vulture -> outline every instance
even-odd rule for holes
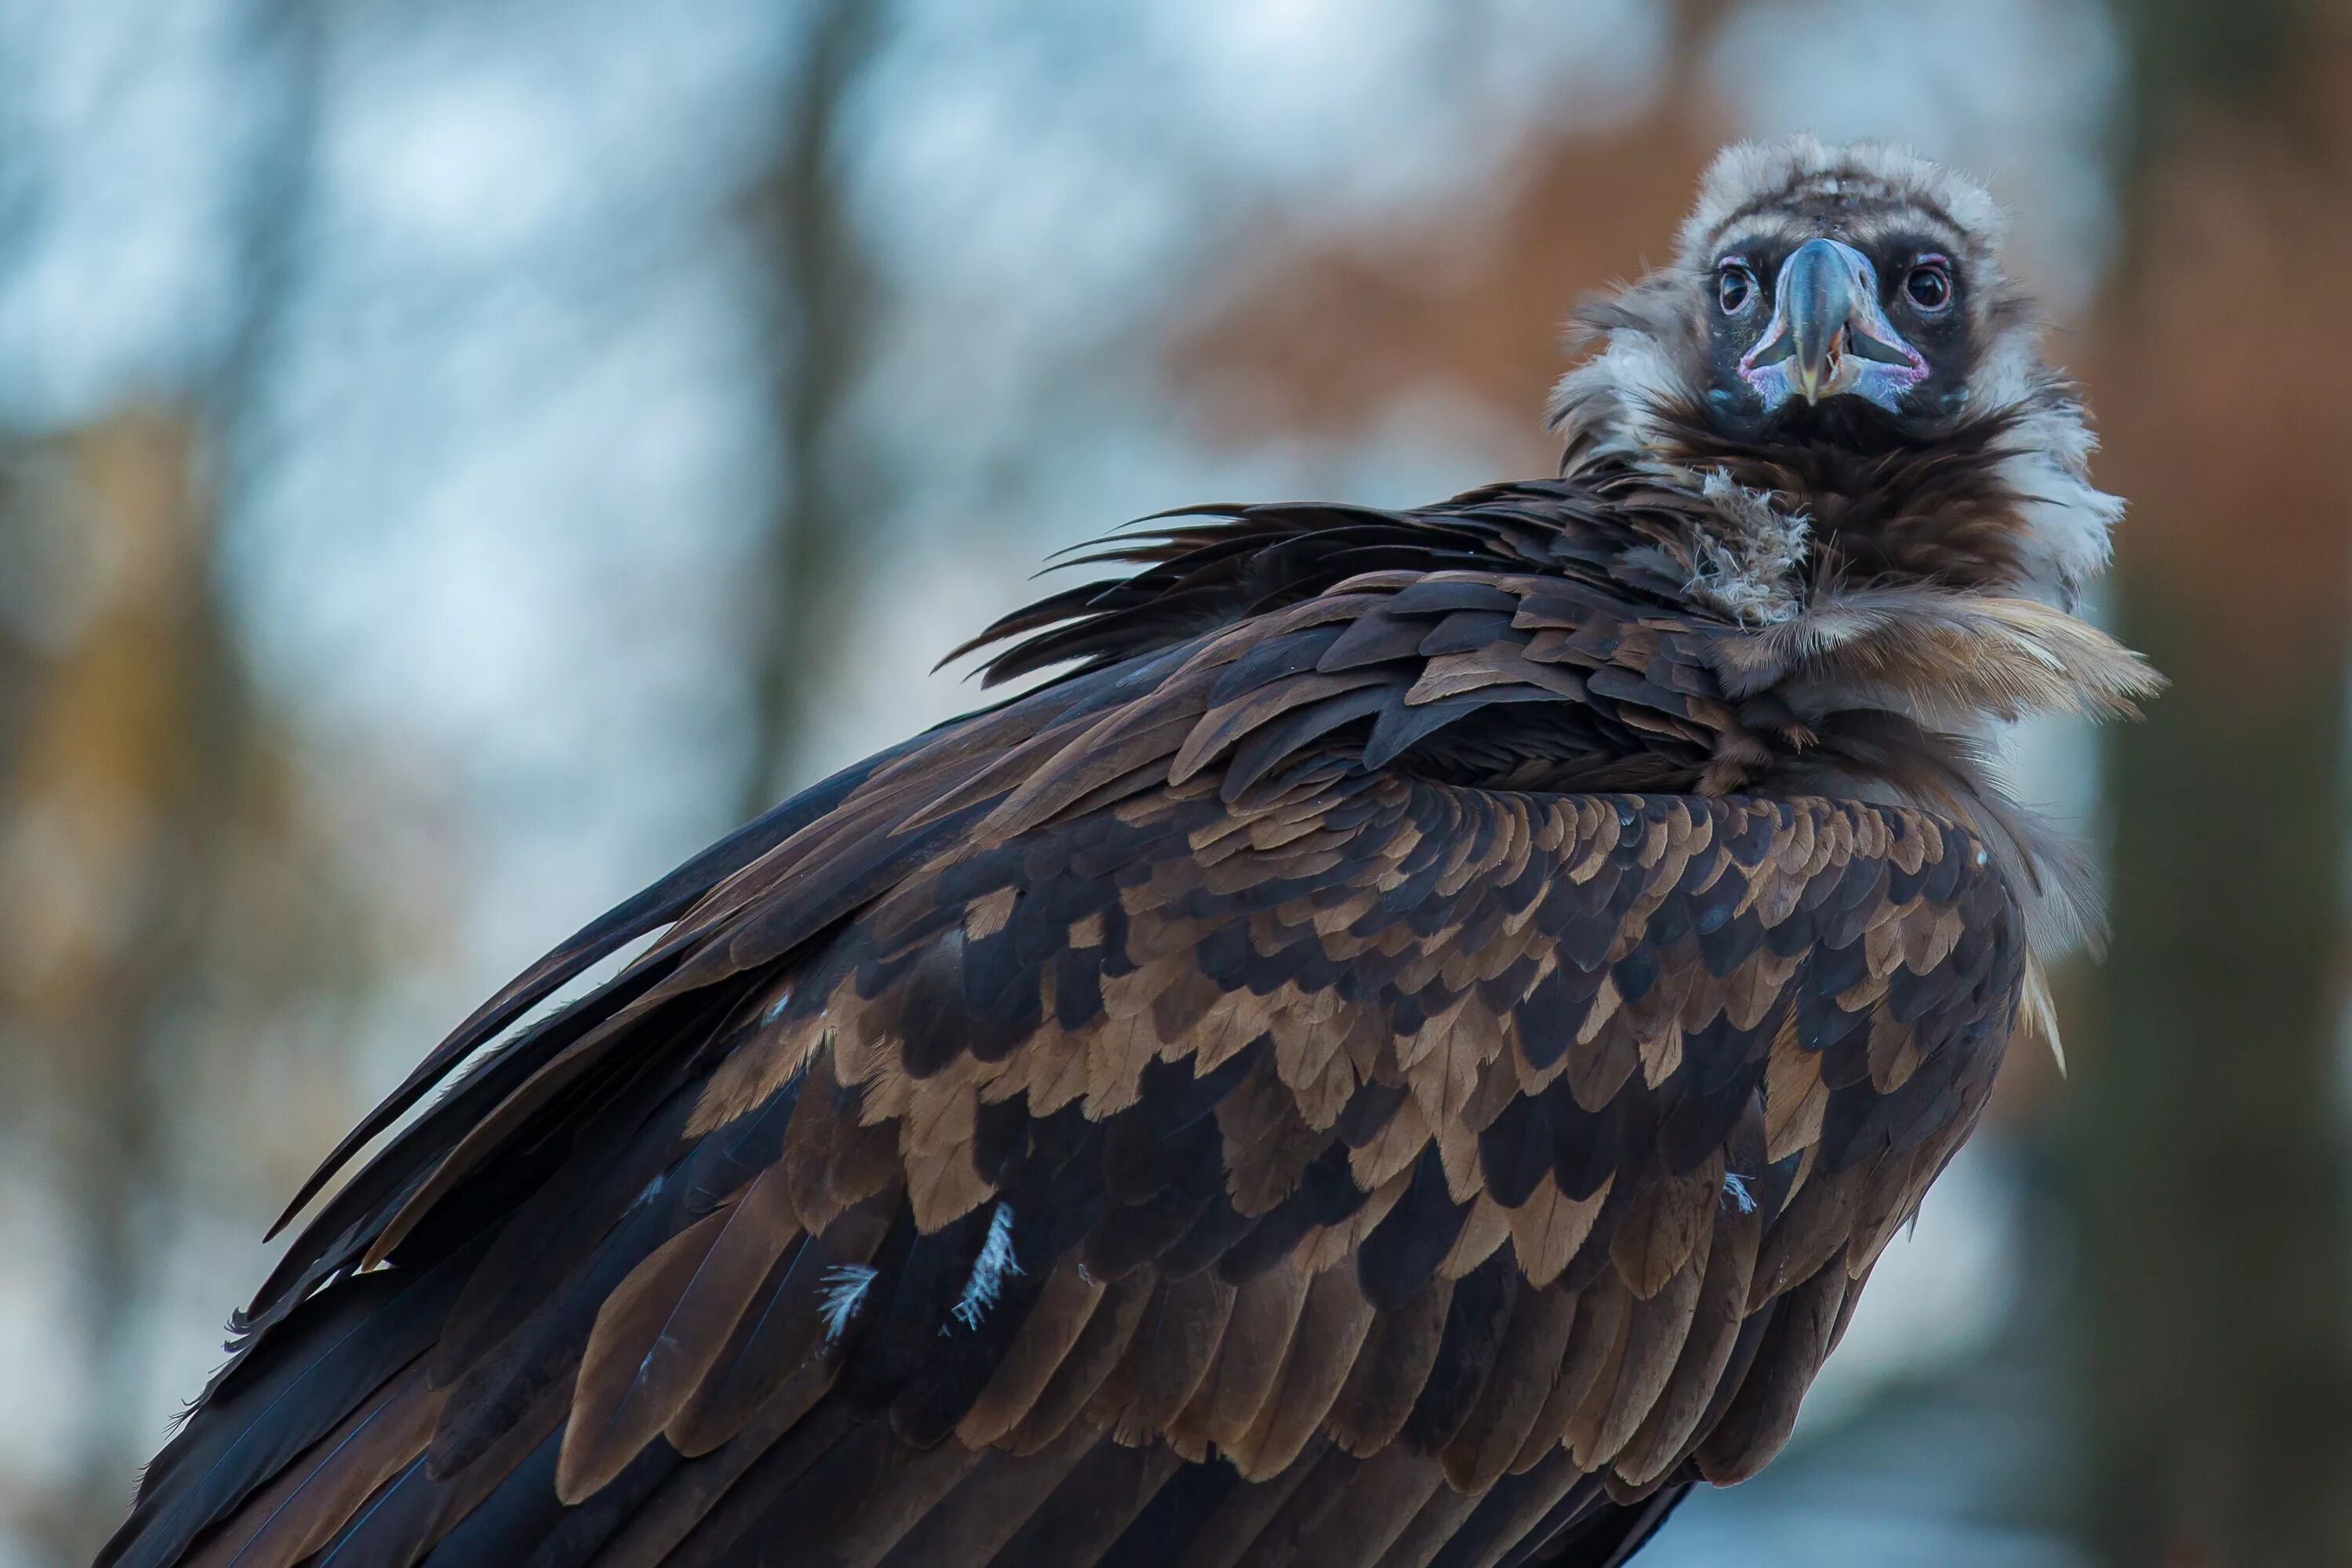
[[[103,1568],[636,1568],[771,1563],[784,1568],[1601,1568],[1636,1553],[1693,1486],[1738,1483],[1776,1455],[1881,1254],[1979,1121],[2012,1037],[2056,1046],[2042,963],[2096,923],[2074,856],[2000,787],[1990,753],[2009,722],[2049,711],[2128,717],[2159,682],[2139,658],[2074,615],[2122,507],[2091,482],[2086,413],[2000,264],[2000,212],[1979,185],[1895,147],[1798,140],[1723,152],[1664,267],[1580,310],[1581,358],[1556,390],[1560,470],[1406,511],[1331,502],[1203,506],[1109,536],[1086,581],[1005,617],[976,639],[991,680],[1041,680],[848,768],[735,832],[562,943],[466,1019],[332,1152],[288,1211],[310,1217],[233,1326],[229,1359],[144,1475]]]

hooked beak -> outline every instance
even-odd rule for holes
[[[1878,304],[1875,271],[1868,258],[1850,246],[1822,237],[1801,245],[1783,263],[1775,289],[1775,314],[1762,338],[1740,363],[1740,374],[1762,397],[1769,412],[1796,395],[1812,405],[1826,396],[1852,392],[1893,411],[1905,392],[1927,375],[1927,362],[1896,333]]]

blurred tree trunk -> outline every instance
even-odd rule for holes
[[[845,429],[845,416],[866,358],[874,317],[874,279],[850,210],[839,140],[841,111],[873,55],[883,22],[881,0],[820,0],[808,10],[801,67],[775,163],[754,194],[753,217],[772,263],[778,309],[770,333],[779,436],[780,487],[752,588],[751,651],[755,724],[740,816],[762,812],[799,779],[810,721],[835,671],[856,609],[862,531],[870,526],[875,495]]]
[[[2352,289],[2346,41],[2337,24],[2281,0],[2234,8],[2142,0],[2123,9],[2137,43],[2138,110],[2128,260],[2103,331],[2093,392],[2108,439],[2107,479],[2132,500],[2118,581],[2120,630],[2174,680],[2144,724],[2112,730],[2108,763],[2115,834],[2115,948],[2097,981],[2096,1040],[2077,1107],[2092,1538],[2112,1563],[2278,1568],[2352,1563],[2352,1248],[2339,1038],[2344,1003],[2347,667],[2352,657],[2352,527],[2340,462],[2352,445],[2352,321],[2340,303]]]
[[[21,459],[53,466],[50,481],[16,490],[17,504],[47,502],[63,515],[8,518],[9,526],[69,537],[71,563],[91,580],[88,599],[57,647],[25,668],[1,784],[0,900],[11,912],[0,942],[0,1013],[48,1089],[47,1154],[78,1253],[74,1321],[61,1326],[89,1374],[81,1409],[58,1413],[60,1439],[79,1448],[73,1479],[35,1522],[62,1560],[82,1560],[126,1507],[131,1473],[156,1435],[131,1422],[146,1405],[145,1323],[156,1244],[155,1210],[169,1187],[157,1055],[197,984],[205,914],[215,906],[227,822],[252,750],[251,710],[211,586],[212,507],[193,484],[194,423],[176,411],[119,415]]]
[[[64,1479],[29,1515],[32,1534],[57,1563],[85,1562],[127,1509],[137,1468],[165,1435],[153,1388],[157,1299],[175,1238],[216,1194],[195,1190],[185,1149],[204,1142],[258,1164],[314,1136],[306,1111],[342,1120],[337,1094],[261,1114],[248,1089],[253,1080],[341,1089],[333,1070],[263,1071],[273,1009],[352,989],[360,929],[309,832],[296,771],[250,680],[218,580],[218,524],[247,467],[308,186],[323,20],[316,5],[262,0],[244,12],[238,39],[267,102],[249,131],[232,274],[239,296],[218,358],[187,395],[165,405],[121,409],[58,436],[11,441],[0,458],[0,569],[14,572],[16,625],[0,631],[0,1022],[46,1112],[21,1146],[37,1150],[75,1256],[57,1349],[81,1376],[75,1407],[47,1412]]]

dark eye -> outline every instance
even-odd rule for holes
[[[1727,259],[1718,267],[1718,303],[1724,314],[1736,316],[1747,310],[1757,291],[1755,275],[1745,263],[1737,259]]]
[[[1916,263],[1905,279],[1905,290],[1911,302],[1923,312],[1932,314],[1941,312],[1951,302],[1953,285],[1948,265],[1940,258],[1930,258]]]

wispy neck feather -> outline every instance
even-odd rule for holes
[[[2074,384],[2043,363],[2029,344],[2003,344],[1970,382],[1970,401],[1999,416],[2006,427],[1995,470],[2015,499],[2027,586],[2046,601],[2072,610],[2087,584],[2104,573],[2111,557],[2111,533],[2126,509],[2122,499],[2095,488],[2088,466],[2098,443]]]
[[[1592,350],[1557,382],[1548,409],[1549,423],[1563,438],[1562,473],[1570,475],[1609,461],[1640,461],[1664,456],[1667,429],[1688,411],[1701,406],[1702,395],[1678,366],[1699,349],[1675,304],[1678,291],[1669,279],[1656,274],[1612,296],[1587,302],[1572,319],[1567,333],[1570,351]]]

